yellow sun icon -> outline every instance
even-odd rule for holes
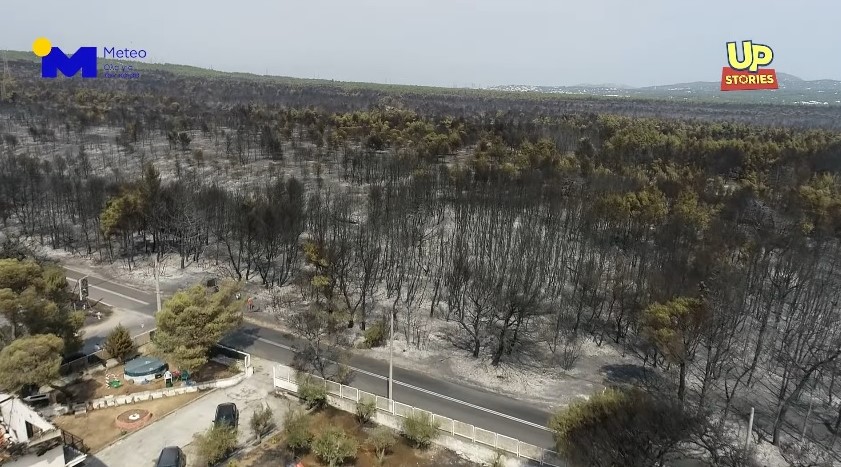
[[[39,57],[43,57],[49,54],[52,47],[51,43],[48,39],[43,37],[39,37],[33,42],[32,49],[35,55]]]

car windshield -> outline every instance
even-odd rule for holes
[[[179,453],[180,455],[178,448],[165,448],[161,453],[156,467],[178,467]]]

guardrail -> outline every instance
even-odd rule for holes
[[[438,423],[439,430],[452,436],[479,445],[483,445],[494,450],[500,450],[506,453],[547,466],[560,467],[566,466],[559,456],[557,452],[546,449],[466,423],[383,397],[313,375],[307,375],[312,381],[323,383],[328,393],[340,399],[355,403],[362,401],[373,401],[379,412],[393,415],[400,418],[404,418],[412,414],[418,414],[425,413]],[[273,367],[274,387],[297,393],[297,371],[287,366],[278,364]]]

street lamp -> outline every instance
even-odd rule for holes
[[[394,310],[392,310],[390,314],[391,315],[390,324],[390,341],[389,364],[388,393],[388,397],[391,402],[393,412],[393,394],[392,390],[393,382],[393,360],[394,328]]]
[[[162,307],[161,304],[161,297],[159,283],[158,257],[157,253],[156,251],[154,259],[154,274],[155,282],[156,298],[157,312],[159,313]]]

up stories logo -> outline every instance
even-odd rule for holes
[[[742,41],[741,48],[741,59],[739,59],[739,52],[737,42],[726,42],[728,66],[722,68],[721,91],[760,90],[779,88],[775,69],[761,68],[770,65],[773,60],[773,51],[768,45],[754,43],[750,40]]]

